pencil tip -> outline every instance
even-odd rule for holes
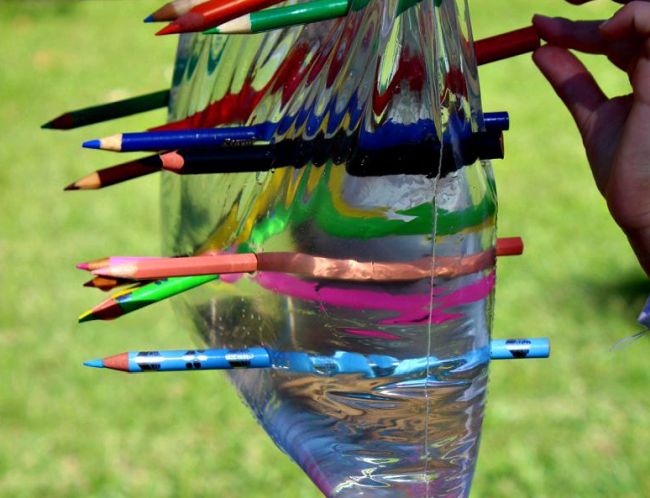
[[[92,310],[89,310],[78,317],[78,322],[81,323],[94,320],[95,318],[94,314],[93,314]]]
[[[155,19],[153,14],[151,14],[145,18],[143,22],[148,23],[155,22]]]
[[[95,368],[104,368],[103,360],[101,359],[95,359],[84,362],[84,366]]]
[[[53,120],[41,125],[41,129],[52,129],[54,128],[54,124],[55,120]]]
[[[90,140],[85,142],[81,145],[85,148],[96,149],[100,149],[101,147],[101,141],[96,139],[97,140]]]
[[[95,288],[94,280],[92,279],[83,284],[84,287]]]
[[[158,36],[170,34],[176,34],[181,32],[181,28],[178,24],[172,23],[171,23],[156,33],[156,36]]]
[[[78,263],[76,266],[77,269],[88,271],[90,270],[90,268],[89,264],[84,262],[85,263]]]
[[[68,191],[79,190],[79,188],[76,184],[76,182],[73,182],[64,188],[64,191]]]

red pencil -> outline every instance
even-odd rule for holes
[[[197,31],[203,31],[209,28],[217,26],[223,23],[251,12],[259,10],[281,2],[282,0],[212,0],[195,7],[185,14],[179,17],[156,34],[161,35]]]
[[[153,155],[147,157],[123,163],[96,171],[68,185],[64,190],[85,190],[98,189],[157,172],[162,169],[162,163],[159,155]]]
[[[540,38],[533,26],[531,26],[476,41],[474,45],[477,62],[478,66],[533,51],[540,46]]]
[[[514,256],[523,254],[524,248],[524,244],[522,238],[518,237],[499,237],[496,242],[496,256]]]

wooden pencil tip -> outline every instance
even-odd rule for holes
[[[84,287],[93,288],[97,287],[96,286],[94,282],[94,279],[91,279],[83,284]]]
[[[92,190],[101,188],[102,186],[101,178],[97,172],[94,172],[74,182],[67,186],[64,190]]]
[[[90,270],[90,266],[89,263],[85,262],[81,263],[78,263],[76,266],[77,269],[88,271]]]
[[[121,353],[119,354],[103,358],[102,363],[103,367],[116,370],[124,371],[129,372],[129,353]]]
[[[41,129],[55,129],[54,122],[54,120],[53,120],[41,125]]]
[[[154,16],[154,14],[150,14],[150,15],[146,17],[143,21],[145,23],[149,23],[156,22],[156,20]]]

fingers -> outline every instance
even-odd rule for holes
[[[623,7],[609,20],[603,23],[600,28],[601,34],[605,39],[614,41],[619,40],[645,38],[650,36],[650,3],[643,1],[633,1]]]
[[[564,48],[547,45],[535,51],[533,60],[550,83],[560,98],[568,108],[577,124],[583,138],[588,137],[590,132],[591,119],[597,109],[605,102],[607,98],[584,65],[572,54]]]
[[[607,46],[599,29],[603,21],[572,21],[562,18],[552,18],[536,14],[533,18],[533,24],[541,37],[552,45],[579,50],[583,52],[590,53],[602,54],[606,53]]]

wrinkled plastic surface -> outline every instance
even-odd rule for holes
[[[410,138],[397,136],[401,126],[432,122],[435,136],[416,139],[431,146],[417,152],[417,161],[431,173],[422,175],[352,176],[346,170],[351,156],[327,149],[301,164],[268,172],[179,177],[165,172],[162,184],[165,253],[183,255],[208,251],[293,251],[334,258],[404,262],[430,257],[435,275],[441,256],[467,255],[494,249],[496,196],[489,162],[463,165],[459,151],[462,129],[482,130],[482,115],[467,11],[464,2],[426,0],[402,11],[397,0],[356,1],[347,18],[249,36],[182,35],[176,65],[169,120],[197,127],[275,123],[274,141],[293,140],[306,146],[319,137],[349,137],[342,147],[347,150],[379,148],[375,161],[392,142],[408,151]],[[478,355],[478,361],[445,367],[435,366],[406,375],[366,378],[360,375],[303,374],[280,369],[233,371],[231,380],[271,438],[298,463],[327,497],[459,497],[468,495],[478,447],[487,378],[487,357]],[[496,269],[492,262],[452,278],[431,277],[413,282],[367,283],[319,280],[278,273],[228,276],[176,298],[174,302],[202,343],[213,347],[267,346],[279,350],[331,356],[337,352],[388,355],[403,360],[425,357],[454,358],[488,347]],[[446,133],[453,148],[442,151],[438,145]],[[399,152],[385,157],[403,167]]]

